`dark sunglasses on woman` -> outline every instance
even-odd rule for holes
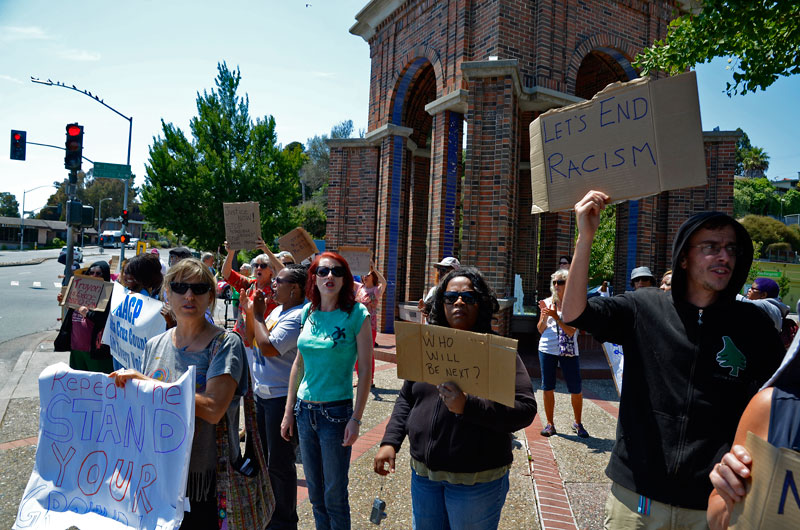
[[[98,269],[91,269],[86,273],[90,276],[98,277],[102,277],[104,275],[103,274],[102,270]]]
[[[171,291],[175,293],[180,295],[185,294],[187,290],[191,289],[192,293],[196,295],[202,295],[208,292],[212,287],[206,283],[197,283],[175,282],[170,282],[169,286]]]
[[[477,294],[473,291],[446,291],[444,294],[444,304],[451,305],[455,304],[460,297],[464,303],[468,305],[473,305],[478,303]]]
[[[296,283],[288,279],[275,276],[272,280],[274,282],[278,284]]]
[[[553,283],[553,285],[564,285],[566,284],[566,280],[554,280]]]
[[[316,271],[316,275],[323,278],[327,276],[332,273],[334,277],[340,278],[344,277],[346,271],[345,267],[341,266],[336,266],[334,267],[319,267]]]
[[[267,263],[256,263],[252,265],[254,266],[252,267],[257,268],[265,269],[269,267],[269,264]]]

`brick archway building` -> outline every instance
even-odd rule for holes
[[[420,299],[435,280],[432,265],[447,256],[457,256],[463,264],[478,266],[501,297],[513,297],[514,274],[521,274],[528,304],[538,293],[548,293],[549,274],[556,268],[558,256],[573,253],[575,229],[573,213],[530,214],[531,200],[528,126],[539,113],[593,96],[610,82],[631,80],[639,75],[630,63],[640,49],[665,36],[668,23],[684,2],[629,0],[587,2],[578,0],[482,0],[371,0],[356,16],[357,21],[350,31],[370,44],[371,68],[368,134],[362,139],[331,140],[327,246],[356,245],[373,247],[377,262],[389,282],[379,326],[392,332],[399,304]],[[705,133],[708,186],[673,191],[618,206],[614,290],[624,291],[631,268],[647,264],[657,275],[669,268],[672,237],[680,223],[693,212],[711,209],[732,213],[735,132]],[[509,308],[502,310],[497,330],[507,332]]]

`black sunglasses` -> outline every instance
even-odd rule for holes
[[[566,280],[562,280],[564,279],[560,280],[555,280],[551,283],[553,283],[553,285],[564,285],[566,284]]]
[[[104,275],[103,274],[102,270],[98,269],[90,269],[87,273],[88,275],[97,277],[101,277]]]
[[[341,278],[346,274],[346,269],[342,266],[337,266],[333,267],[319,267],[316,271],[316,275],[323,278],[327,276],[332,273],[334,277]]]
[[[202,295],[210,291],[211,286],[205,283],[197,283],[175,282],[170,282],[169,285],[171,291],[175,293],[180,295],[185,294],[187,290],[191,289],[192,293],[196,295]]]
[[[295,282],[294,282],[289,279],[283,278],[277,276],[272,279],[273,282],[280,284],[293,283],[297,283]]]
[[[478,303],[478,299],[477,295],[475,291],[446,291],[443,296],[445,304],[450,305],[455,304],[460,297],[464,303],[468,305],[473,305]]]
[[[267,263],[257,263],[253,264],[253,267],[258,268],[265,269],[269,267],[269,264]]]

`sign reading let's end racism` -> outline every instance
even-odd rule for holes
[[[530,126],[531,170],[533,202],[532,213],[569,210],[591,189],[602,190],[615,201],[647,196],[667,190],[706,185],[707,179],[695,72],[684,74],[659,80],[642,79],[610,85],[591,100],[550,111],[538,117]]]
[[[62,363],[47,367],[39,377],[40,410],[41,420],[34,468],[19,506],[14,529],[62,528],[145,529],[169,530],[179,528],[185,508],[185,495],[194,429],[195,368],[191,367],[177,382],[169,384],[155,381],[130,380],[120,389],[107,374],[72,370]]]

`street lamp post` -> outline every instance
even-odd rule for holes
[[[26,193],[42,188],[52,186],[50,185],[43,185],[28,190],[24,190],[23,192],[22,213],[20,221],[20,250],[24,250],[24,225],[25,205],[25,197]]]
[[[127,165],[130,166],[130,159],[132,135],[132,127],[133,117],[128,117],[106,103],[96,95],[86,90],[80,90],[73,85],[68,86],[58,81],[54,82],[49,79],[45,82],[31,76],[31,81],[34,83],[65,88],[76,91],[89,97],[125,119],[129,121],[129,130],[127,152]],[[125,179],[125,183],[123,205],[123,210],[128,210],[128,190],[131,179]],[[121,245],[120,262],[125,259],[125,244]],[[126,228],[127,225],[123,222],[121,231],[123,235],[127,233]]]
[[[101,227],[102,220],[101,211],[103,201],[111,200],[113,198],[109,197],[110,198],[104,198],[99,200],[98,209],[98,227],[97,231],[98,237],[98,243],[100,247],[100,253],[104,253],[104,246],[100,243]]]

